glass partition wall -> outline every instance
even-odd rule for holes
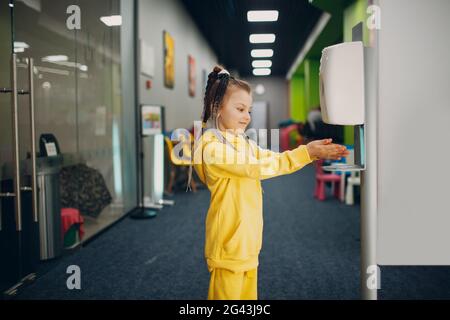
[[[42,1],[16,1],[14,9],[14,24],[15,28],[14,41],[17,50],[22,44],[23,50],[19,49],[17,55],[24,65],[27,57],[34,57],[36,125],[37,140],[44,133],[51,133],[57,138],[64,162],[60,180],[62,207],[76,207],[84,217],[84,241],[122,216],[127,211],[132,209],[124,204],[123,187],[123,177],[127,170],[135,168],[134,164],[123,166],[121,149],[124,139],[125,126],[122,118],[124,111],[133,112],[123,109],[121,73],[134,71],[121,69],[121,35],[125,36],[122,29],[121,1],[117,0],[101,0],[91,1],[85,0],[71,1],[40,0]],[[128,199],[127,204],[133,204],[135,195],[131,194],[132,199]],[[133,37],[131,29],[128,37]]]
[[[134,141],[134,100],[128,91],[128,101],[124,100],[122,83],[123,73],[133,73],[133,64],[123,62],[121,40],[134,37],[132,28],[125,29],[122,24],[132,25],[131,15],[122,18],[121,11],[133,12],[128,8],[133,1],[107,0],[87,1],[47,0],[13,2],[13,21],[12,34],[14,50],[17,56],[17,79],[19,88],[26,88],[28,84],[28,71],[29,57],[34,59],[33,75],[36,141],[38,156],[44,156],[39,144],[41,136],[51,134],[56,138],[60,153],[61,165],[59,174],[61,209],[70,208],[77,209],[83,217],[85,234],[81,241],[85,241],[121,217],[136,206],[136,156]],[[21,159],[29,159],[31,150],[30,131],[29,98],[25,95],[19,95],[18,104],[22,110],[19,114],[20,150]],[[128,88],[126,83],[125,88],[133,92],[134,88]],[[126,57],[134,57],[127,53]]]

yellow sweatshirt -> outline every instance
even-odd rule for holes
[[[206,232],[205,255],[210,272],[213,268],[223,268],[237,272],[250,270],[258,267],[258,257],[262,243],[263,224],[262,205],[262,189],[260,180],[295,172],[311,162],[306,146],[302,145],[293,150],[277,153],[260,147],[252,140],[230,134],[221,133],[230,144],[224,143],[220,136],[209,130],[202,135],[195,148],[194,157],[194,168],[200,178],[207,186],[211,193],[210,204],[206,220]]]

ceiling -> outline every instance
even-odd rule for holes
[[[180,0],[184,5],[218,57],[218,62],[231,71],[237,71],[241,77],[253,76],[251,63],[255,59],[250,56],[251,49],[266,48],[273,49],[271,75],[285,77],[302,48],[309,35],[319,19],[324,10],[334,15],[338,11],[342,16],[342,9],[354,0],[315,0],[311,3],[307,0]],[[247,22],[247,14],[248,10],[279,10],[278,22]],[[248,37],[253,33],[276,33],[276,43],[268,44],[251,44]],[[341,28],[337,33],[343,33]]]

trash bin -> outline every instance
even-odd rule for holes
[[[55,258],[61,255],[63,250],[63,237],[61,223],[61,209],[59,173],[61,168],[62,160],[62,156],[54,156],[50,157],[36,158],[36,170],[38,190],[39,225],[40,245],[40,256],[41,260],[45,260]]]

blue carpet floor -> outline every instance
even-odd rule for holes
[[[209,192],[203,189],[196,193],[177,192],[174,198],[177,204],[173,207],[166,207],[156,218],[149,220],[133,220],[126,217],[87,245],[64,257],[41,266],[38,279],[19,294],[18,299],[205,299],[207,295],[209,276],[203,256],[204,222],[208,206]],[[258,275],[259,299],[359,299],[359,249],[359,205],[347,206],[330,197],[324,203],[312,199],[314,180],[314,167],[309,166],[293,174],[264,181],[264,239]],[[450,298],[450,267],[382,267],[379,299],[411,299]],[[66,270],[69,265],[78,265],[81,270],[81,290],[68,290],[66,286],[67,275]]]

